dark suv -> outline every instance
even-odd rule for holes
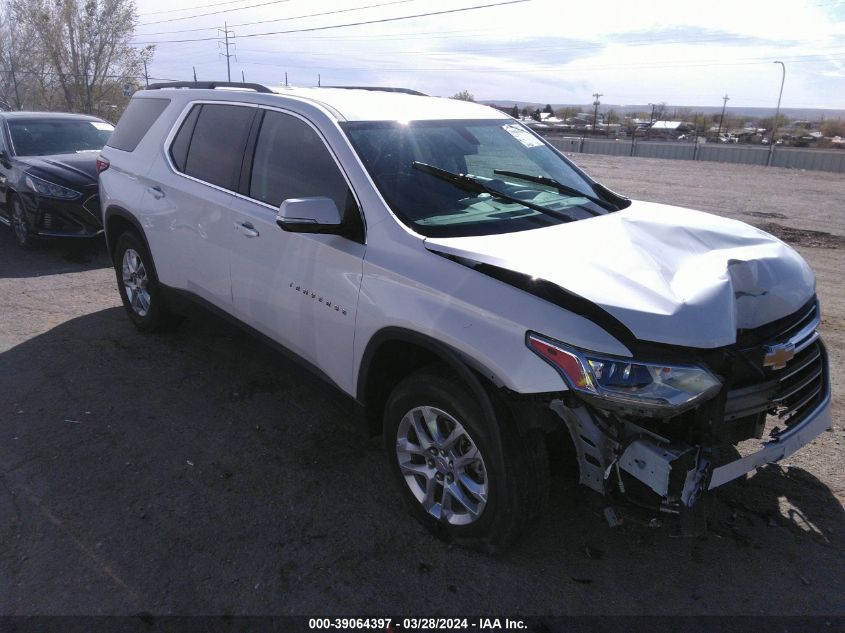
[[[112,133],[113,125],[93,116],[60,113],[2,112],[0,116],[0,222],[12,226],[17,244],[27,249],[38,237],[94,237],[102,234],[96,164],[98,154]]]

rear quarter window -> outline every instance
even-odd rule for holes
[[[221,104],[204,104],[199,111],[187,151],[183,173],[208,183],[233,191],[237,190],[245,147],[252,122],[257,110],[250,107]]]
[[[124,151],[133,152],[147,132],[170,103],[170,99],[152,98],[136,98],[131,101],[119,121],[106,146]]]

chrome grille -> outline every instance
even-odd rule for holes
[[[773,338],[778,341],[786,341],[795,336],[800,336],[802,331],[809,328],[814,332],[818,324],[819,316],[818,303],[814,301],[797,319],[788,325],[781,331],[776,334]]]
[[[820,341],[815,337],[811,343],[800,351],[783,369],[772,372],[779,383],[772,400],[773,406],[771,413],[788,426],[797,423],[819,403],[824,395],[826,360]]]
[[[827,357],[817,331],[820,319],[817,301],[786,323],[780,323],[773,334],[767,336],[765,344],[744,351],[747,361],[759,362],[772,347],[785,347],[794,350],[794,356],[780,368],[761,368],[759,377],[750,384],[744,383],[728,392],[725,407],[725,420],[730,421],[765,414],[773,416],[778,424],[788,428],[800,422],[820,404],[826,395],[828,387]]]

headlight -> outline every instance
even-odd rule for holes
[[[715,394],[721,387],[721,381],[705,369],[697,366],[670,365],[607,357],[576,349],[530,332],[527,337],[528,347],[556,369],[572,389],[617,404],[658,412],[675,413]]]
[[[70,200],[80,197],[82,194],[79,192],[68,188],[28,174],[25,179],[25,184],[34,192],[43,196],[61,199]]]

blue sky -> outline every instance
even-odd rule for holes
[[[301,31],[307,29],[387,19],[494,3],[501,0],[197,0],[138,0],[139,23],[136,38],[137,43],[160,42],[149,71],[155,78],[190,79],[194,65],[199,79],[226,79],[226,67],[217,31],[227,21],[233,34],[232,77],[279,85],[287,71],[290,84],[316,86],[319,73],[323,84],[396,85],[447,96],[465,88],[479,99],[512,99],[557,103],[588,103],[593,92],[603,93],[602,102],[620,104],[663,102],[675,105],[721,105],[721,96],[730,95],[729,106],[774,106],[782,73],[773,60],[785,61],[787,68],[783,107],[845,108],[845,0],[674,2],[562,2],[535,0],[468,11],[325,30]],[[281,34],[253,36],[277,31],[300,31]]]

